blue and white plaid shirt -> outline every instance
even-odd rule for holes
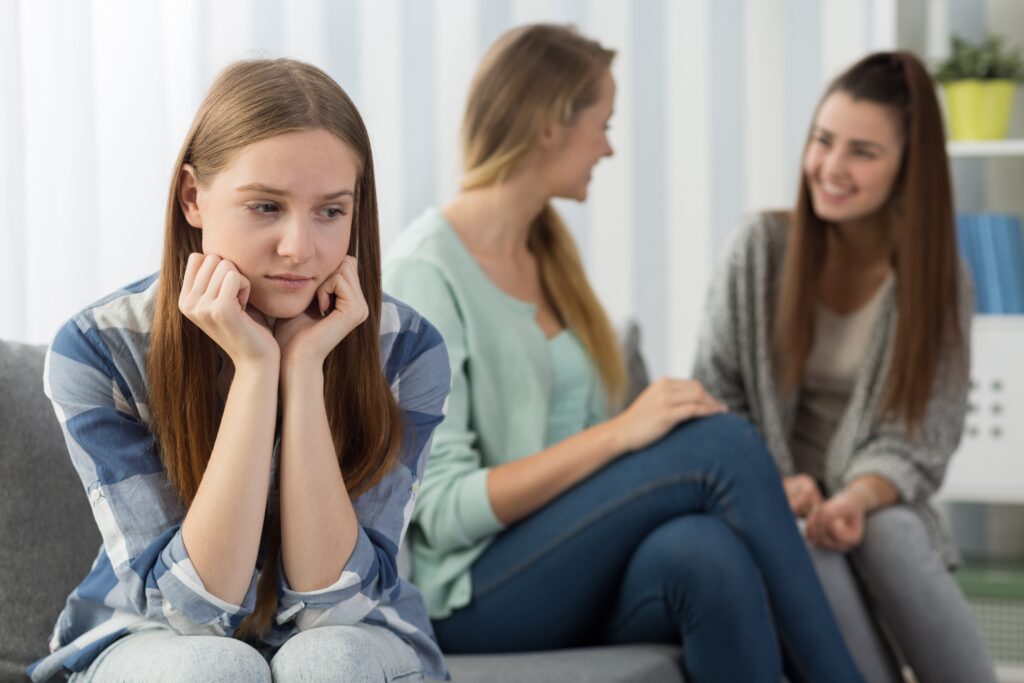
[[[242,604],[232,605],[206,591],[182,542],[181,526],[186,510],[168,482],[150,426],[145,360],[155,307],[157,280],[155,275],[108,296],[77,314],[58,332],[47,355],[44,383],[64,432],[70,455],[88,496],[103,542],[89,574],[71,594],[56,624],[48,655],[28,668],[34,681],[43,681],[62,668],[81,672],[106,646],[127,633],[150,628],[170,628],[179,633],[230,636],[255,605],[256,570]],[[354,551],[336,583],[314,593],[293,591],[279,571],[279,604],[273,628],[263,639],[268,646],[280,645],[295,632],[319,626],[368,622],[388,628],[418,652],[425,677],[446,678],[447,672],[418,589],[398,575],[397,554],[410,519],[435,427],[441,422],[450,385],[450,368],[441,335],[423,318],[403,303],[386,296],[382,311],[380,337],[383,370],[402,411],[405,427],[400,463],[377,485],[353,502],[361,528]]]

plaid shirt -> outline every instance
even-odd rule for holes
[[[54,629],[49,654],[27,670],[34,681],[43,681],[63,667],[71,671],[83,671],[102,650],[126,633],[153,628],[169,628],[179,633],[230,636],[255,605],[256,570],[242,604],[233,605],[206,591],[182,541],[181,526],[186,510],[169,483],[150,424],[145,358],[155,309],[157,277],[152,276],[107,297],[78,313],[58,332],[47,354],[44,383],[63,430],[70,455],[90,501],[103,543],[88,575],[69,597]],[[385,296],[381,318],[380,341],[383,370],[401,409],[405,431],[399,464],[377,485],[353,502],[361,529],[353,552],[336,583],[311,593],[293,590],[279,571],[279,604],[272,631],[262,638],[266,646],[277,646],[299,631],[325,625],[371,623],[390,629],[418,653],[426,677],[445,678],[447,673],[418,589],[398,575],[397,555],[411,516],[434,429],[442,420],[451,379],[447,356],[440,334],[424,319],[403,303]]]

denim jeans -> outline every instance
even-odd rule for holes
[[[387,629],[361,622],[351,626],[329,626],[298,632],[279,648],[257,649],[239,640],[222,636],[181,635],[164,627],[130,634],[114,642],[96,658],[87,670],[71,676],[71,683],[114,682],[123,681],[153,683],[216,682],[261,683],[279,682],[286,683],[415,683],[423,680],[420,663],[415,651]]]
[[[468,606],[433,624],[445,652],[491,652],[548,649],[594,644],[650,641],[682,643],[685,672],[692,681],[780,681],[782,644],[791,681],[862,681],[845,646],[787,503],[777,470],[760,436],[749,423],[730,414],[685,422],[647,448],[623,456],[527,518],[501,533],[472,567],[473,599]]]

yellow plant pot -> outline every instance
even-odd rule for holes
[[[1015,85],[1014,81],[1001,79],[985,80],[972,80],[951,81],[944,85],[950,122],[950,136],[956,140],[1004,139],[1008,132]]]

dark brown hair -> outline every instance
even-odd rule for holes
[[[382,300],[378,212],[370,141],[364,124],[352,101],[330,77],[316,67],[289,59],[240,61],[226,68],[215,81],[195,117],[174,166],[166,213],[164,246],[154,322],[147,358],[152,426],[170,482],[186,507],[192,503],[211,454],[219,422],[219,401],[216,389],[217,346],[205,333],[179,312],[178,301],[188,254],[202,251],[200,231],[188,225],[178,201],[181,170],[186,162],[194,168],[199,184],[209,183],[244,146],[287,132],[304,129],[323,129],[335,135],[352,150],[358,164],[349,255],[358,255],[358,278],[369,309],[369,318],[355,329],[328,355],[324,367],[324,400],[339,464],[349,493],[355,497],[375,485],[396,463],[401,436],[400,413],[381,369],[378,337]],[[276,577],[280,540],[276,510],[268,521],[255,611],[244,620],[236,633],[241,637],[266,633],[277,605]]]
[[[959,322],[960,274],[944,128],[932,80],[919,59],[907,51],[872,53],[849,68],[831,83],[820,102],[837,92],[892,108],[899,116],[904,142],[901,164],[886,209],[893,218],[893,263],[897,285],[898,320],[885,404],[886,412],[901,418],[911,433],[921,425],[940,361],[952,351],[966,371],[965,333]],[[828,224],[814,212],[808,180],[802,171],[799,191],[790,226],[774,329],[775,349],[783,391],[792,391],[799,386],[814,340],[814,318],[821,267],[824,262]]]

